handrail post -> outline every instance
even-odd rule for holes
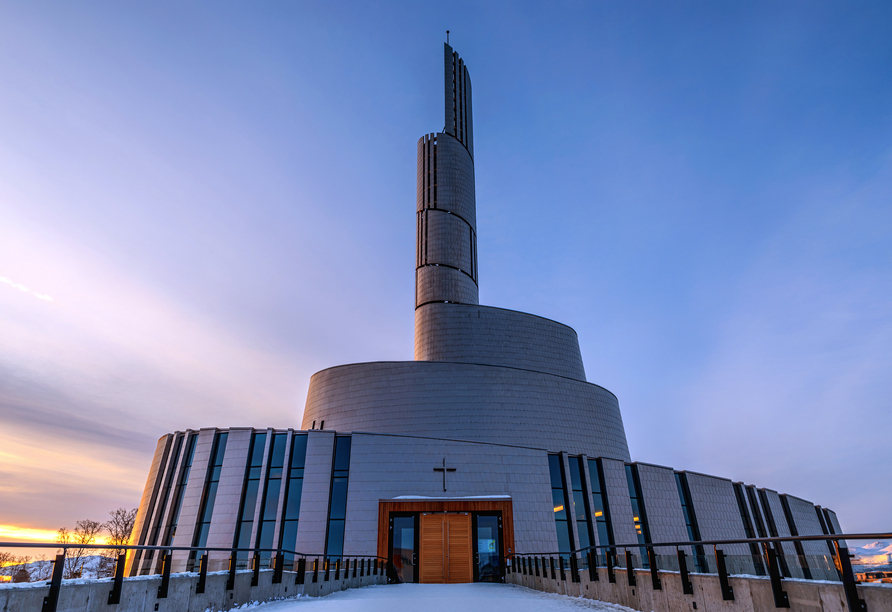
[[[655,552],[653,546],[647,547],[647,551],[652,581],[652,588],[656,591],[661,590],[661,580],[659,576]]]
[[[783,590],[782,585],[777,554],[773,547],[767,542],[763,542],[763,547],[766,554],[771,584],[776,608],[789,608],[790,605],[787,593]]]
[[[260,558],[260,553],[256,550],[253,557],[253,570],[251,582],[251,586],[254,587],[259,585]]]
[[[837,548],[837,553],[842,572],[842,579],[848,606],[850,612],[867,612],[866,603],[858,596],[857,585],[851,564],[847,547],[841,547],[838,540],[833,540]]]
[[[196,587],[195,593],[200,594],[205,592],[208,567],[208,553],[204,553],[200,559],[200,567],[199,578]]]
[[[625,553],[627,570],[628,586],[636,586],[637,582],[633,566],[632,553],[627,549],[625,549]]]
[[[115,605],[120,603],[124,573],[124,568],[126,561],[126,551],[122,554],[119,554],[116,562],[113,589],[109,592],[107,605]]]
[[[280,550],[278,551],[275,558],[274,565],[274,573],[272,581],[273,584],[277,584],[282,582],[282,579],[284,567],[284,557]]]
[[[297,574],[295,578],[295,584],[299,584],[301,585],[305,584],[306,560],[303,556],[297,561]]]
[[[615,550],[608,548],[605,555],[607,564],[607,569],[608,579],[609,583],[616,583],[615,566],[616,561],[615,556]]]
[[[570,561],[571,581],[575,583],[580,582],[580,579],[578,569],[578,563],[576,553],[571,553]]]
[[[555,569],[555,561],[554,557],[550,557],[550,565],[551,577],[552,581],[557,579]]]
[[[357,565],[358,559],[355,559],[354,557],[353,564],[353,573],[352,577],[355,578],[357,577]]]
[[[563,556],[559,555],[557,560],[559,567],[559,573],[561,581],[566,581],[565,569]]]
[[[64,567],[65,553],[61,554],[57,554],[53,563],[53,570],[49,593],[43,600],[42,612],[55,612],[57,607]]]
[[[359,574],[360,578],[364,577],[365,573],[366,559],[362,559],[360,562]]]
[[[340,557],[336,559],[335,564],[335,580],[340,580],[340,567],[341,561]]]
[[[158,593],[157,598],[167,598],[169,590],[170,577],[171,571],[172,556],[171,551],[163,551],[163,564],[161,585],[158,588]]]
[[[590,580],[595,581],[599,581],[599,575],[597,563],[597,549],[588,551],[589,566]]]
[[[683,593],[692,595],[694,592],[692,583],[689,576],[686,560],[686,554],[682,549],[678,548],[677,553],[679,565],[681,582],[682,583]]]
[[[229,572],[227,581],[226,590],[233,590],[235,585],[235,581],[237,562],[237,551],[232,551],[230,557]]]
[[[723,551],[714,546],[716,561],[723,600],[728,601],[734,601],[733,589],[730,584],[729,580]]]
[[[330,577],[330,560],[327,556],[323,558],[324,574],[324,581],[329,581]]]
[[[312,580],[313,584],[318,582],[319,567],[319,559],[318,556],[315,560],[314,558],[313,567],[313,576]]]

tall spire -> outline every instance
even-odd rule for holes
[[[444,45],[445,75],[445,132],[453,136],[467,148],[473,158],[473,127],[471,103],[471,83],[468,71],[463,61],[448,43]]]
[[[416,308],[435,302],[478,304],[476,229],[476,218],[470,77],[464,63],[449,45],[445,43],[445,132],[423,136],[418,142],[417,199]]]

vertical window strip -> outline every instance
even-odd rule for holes
[[[349,470],[351,447],[351,436],[336,436],[334,452],[327,528],[326,535],[326,556],[330,558],[340,558],[343,554]]]
[[[426,162],[427,202],[427,207],[429,208],[433,206],[434,199],[432,192],[432,179],[435,163],[435,138],[432,134],[428,141],[428,153]]]
[[[755,523],[756,532],[760,538],[768,537],[756,497],[754,489],[751,486],[746,488],[747,499],[748,499]]]
[[[288,475],[286,485],[285,496],[282,513],[282,525],[279,538],[279,548],[289,551],[295,550],[296,545],[304,471],[306,458],[308,434],[295,434],[292,439],[292,446],[290,455]],[[286,560],[290,562],[294,559],[292,554],[286,552]]]
[[[185,491],[188,482],[192,464],[196,442],[198,434],[192,433],[189,438],[184,456],[183,466],[180,471],[179,480],[177,484],[171,511],[163,542],[163,546],[170,546],[175,536]]]
[[[558,544],[558,550],[563,558],[568,558],[569,554],[573,549],[572,533],[569,524],[569,500],[567,496],[565,483],[566,483],[561,457],[555,454],[549,454],[548,458],[555,522]]]
[[[639,544],[646,544],[651,542],[651,541],[641,489],[637,466],[628,464],[625,466],[630,499],[632,508],[636,534],[638,539]],[[642,567],[646,568],[649,567],[649,561],[645,547],[641,547],[639,551]]]
[[[275,528],[278,510],[278,503],[281,489],[284,466],[285,453],[288,433],[278,433],[273,435],[268,458],[264,487],[264,491],[261,503],[260,520],[256,541],[256,547],[260,549],[272,549]],[[262,551],[261,556],[269,559],[272,555],[271,551]]]
[[[228,433],[217,433],[215,437],[212,452],[210,457],[202,499],[201,509],[192,542],[193,547],[205,547],[213,514],[214,505],[228,438]],[[201,555],[197,551],[190,551],[190,562],[187,566],[187,570],[191,571],[195,559]]]
[[[598,538],[598,545],[606,546],[615,544],[609,510],[603,466],[600,459],[588,459],[592,497],[592,511]],[[600,554],[605,554],[605,566],[608,549],[598,549]]]
[[[746,537],[749,539],[753,539],[757,537],[748,511],[742,483],[735,483],[733,486]],[[764,575],[765,573],[760,550],[759,545],[755,543],[750,543],[749,545],[751,556],[752,556],[757,575]]]
[[[183,440],[183,435],[181,434],[176,436],[173,450],[168,458],[165,474],[165,478],[162,490],[159,496],[152,528],[148,540],[146,544],[150,546],[157,546],[165,521],[166,511],[168,507],[168,501],[175,477],[175,472]],[[146,552],[142,565],[143,572],[149,572],[151,567],[155,551],[150,550]]]
[[[463,83],[462,86],[462,95],[463,117],[463,137],[462,141],[467,148],[469,144],[468,121],[469,117],[468,106],[468,98],[467,89],[468,73],[467,68],[463,65],[462,76]]]
[[[582,457],[569,457],[570,480],[573,499],[573,505],[579,541],[577,549],[584,549],[594,544],[594,535],[590,512],[587,501],[590,496],[586,495],[584,479],[584,466]]]
[[[460,142],[464,143],[464,107],[463,103],[464,93],[463,81],[464,67],[463,60],[459,59],[457,75],[458,85],[457,97],[458,99],[458,125],[459,129],[458,134],[458,138]]]
[[[697,522],[686,474],[676,472],[675,477],[680,501],[686,526],[689,541],[701,541],[701,536]],[[709,570],[706,562],[704,549],[702,545],[694,545],[693,549],[696,572],[705,573]]]
[[[261,470],[263,465],[264,451],[267,436],[266,432],[252,433],[242,492],[242,496],[233,547],[247,549],[251,548],[251,534],[253,527],[255,509],[261,482]],[[250,554],[246,549],[237,553],[239,560],[246,560]]]
[[[812,580],[812,575],[804,550],[802,542],[794,540],[793,544],[799,558],[805,580]],[[788,499],[786,495],[781,495],[780,499],[782,506],[788,525],[791,536],[798,536],[799,534],[790,508]]]
[[[763,513],[769,537],[779,537],[776,524],[770,506],[767,495],[764,490],[758,490],[757,492]],[[783,548],[780,542],[776,542],[775,546],[781,571],[786,578],[792,576],[787,563]]]
[[[433,147],[434,159],[432,164],[434,173],[434,199],[432,205],[435,209],[437,206],[437,138],[435,135],[433,138]]]
[[[452,81],[453,81],[452,93],[453,103],[453,133],[457,138],[458,132],[457,109],[457,100],[456,96],[457,90],[457,78],[456,71],[457,53],[453,53]]]

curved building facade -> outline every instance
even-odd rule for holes
[[[444,49],[444,132],[423,135],[417,145],[415,342],[413,361],[361,363],[326,368],[311,377],[301,429],[212,428],[172,432],[159,439],[133,530],[137,544],[178,547],[274,549],[336,559],[346,555],[386,556],[391,581],[501,581],[505,556],[514,553],[562,553],[594,545],[637,544],[840,532],[834,512],[792,496],[730,480],[631,460],[618,400],[609,390],[587,381],[575,330],[539,316],[479,304],[479,291],[471,80],[464,62],[447,43]],[[785,575],[802,578],[832,577],[829,567],[815,565],[824,544],[778,547]],[[726,546],[731,572],[763,573],[747,545]],[[141,554],[129,560],[130,575],[156,571],[159,559]],[[183,550],[173,552],[174,571],[193,568],[196,560]],[[211,553],[210,570],[225,569],[227,553]],[[695,569],[707,571],[706,562],[698,556]],[[247,564],[247,552],[237,562]]]

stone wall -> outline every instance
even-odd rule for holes
[[[513,572],[506,575],[507,582],[542,591],[614,603],[644,612],[752,612],[777,610],[769,578],[732,576],[729,581],[734,593],[734,601],[723,601],[718,575],[689,574],[694,594],[684,594],[678,572],[660,571],[661,590],[653,590],[650,572],[646,570],[635,570],[635,586],[630,585],[626,569],[615,568],[615,583],[609,582],[606,568],[600,566],[597,570],[598,580],[590,580],[588,569],[580,570],[580,582],[573,583],[568,569],[565,580],[551,578]],[[788,595],[790,612],[849,612],[842,583],[799,581],[783,581],[782,586]],[[856,586],[860,597],[865,600],[868,612],[892,610],[892,588],[863,584]]]
[[[335,581],[333,569],[327,582],[322,572],[318,573],[317,582],[312,582],[313,572],[307,571],[305,585],[296,585],[296,572],[284,571],[281,584],[272,584],[273,570],[261,570],[257,587],[251,587],[252,571],[237,571],[234,590],[225,590],[229,572],[218,572],[207,574],[205,593],[195,594],[198,577],[196,573],[176,574],[171,576],[167,598],[157,597],[161,580],[159,576],[128,578],[123,583],[121,603],[108,605],[108,595],[112,588],[112,579],[63,581],[56,612],[205,612],[209,610],[230,610],[247,603],[268,601],[301,595],[320,596],[346,589],[387,583],[383,571],[369,576],[357,577],[343,575]],[[37,582],[23,585],[0,585],[0,610],[7,612],[33,612],[42,608],[43,600],[49,593],[49,587]]]

